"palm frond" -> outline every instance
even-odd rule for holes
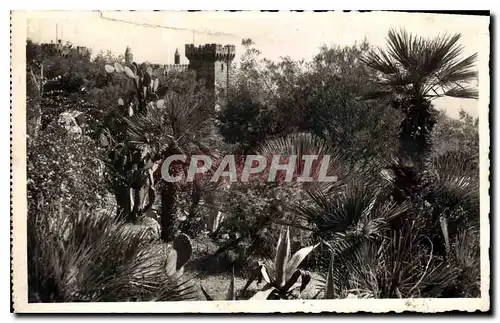
[[[387,201],[385,195],[380,193],[380,190],[364,183],[356,183],[348,185],[345,189],[335,194],[326,194],[320,191],[311,191],[308,193],[311,199],[311,203],[302,203],[292,207],[292,211],[313,226],[315,232],[326,235],[325,238],[333,235],[337,233],[350,234],[358,234],[364,236],[377,236],[389,222],[409,210],[409,205],[405,204],[397,204]]]
[[[428,162],[428,166],[426,171],[423,175],[423,180],[431,186],[436,197],[439,198],[440,202],[443,207],[450,207],[454,208],[460,205],[468,204],[478,206],[479,204],[479,182],[478,161],[476,156],[470,156],[467,152],[459,151],[449,151],[433,157]]]
[[[41,215],[36,219],[32,216],[29,224],[30,232],[30,298],[41,302],[106,301],[166,300],[179,300],[190,299],[194,295],[188,282],[166,275],[162,266],[153,267],[146,265],[155,255],[147,252],[149,243],[147,229],[131,232],[127,227],[109,215],[97,214],[89,210],[76,213],[51,212]]]
[[[377,81],[382,89],[375,95],[387,94],[392,97],[399,95],[413,96],[418,95],[423,98],[434,98],[444,96],[464,98],[477,98],[477,91],[466,84],[478,76],[474,66],[477,59],[477,53],[462,59],[463,47],[458,43],[461,38],[460,34],[449,35],[445,34],[429,39],[414,35],[403,29],[399,31],[392,29],[388,32],[386,51],[380,48],[371,51],[361,59],[370,67],[380,73]]]

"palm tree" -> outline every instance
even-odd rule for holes
[[[402,111],[405,116],[401,123],[399,136],[400,144],[399,156],[404,159],[408,158],[414,163],[419,165],[425,153],[429,150],[431,133],[436,122],[436,112],[431,101],[442,96],[471,99],[477,99],[478,91],[470,84],[477,76],[477,71],[473,68],[477,57],[477,53],[462,59],[463,46],[458,44],[461,34],[450,35],[442,35],[429,39],[410,34],[406,30],[396,31],[391,29],[388,34],[387,44],[388,48],[384,50],[380,48],[371,51],[361,59],[370,67],[379,72],[376,81],[381,88],[371,94],[366,98],[390,98],[391,106]]]
[[[165,241],[170,241],[174,238],[179,224],[177,204],[178,200],[179,184],[165,181],[161,177],[161,162],[170,155],[181,154],[187,157],[186,162],[190,161],[189,156],[193,154],[203,154],[211,156],[216,154],[207,147],[213,147],[214,131],[213,120],[207,116],[206,105],[204,101],[189,94],[179,94],[175,92],[168,92],[162,99],[150,104],[145,112],[133,116],[127,120],[127,138],[130,144],[148,160],[148,167],[151,171],[151,177],[145,177],[142,183],[150,186],[153,191],[158,190],[161,207],[160,214],[161,237]],[[193,197],[199,193],[200,187],[193,184]],[[155,199],[156,194],[151,194],[150,201]],[[193,203],[198,203],[199,199],[193,198]],[[140,195],[136,200],[142,201]]]

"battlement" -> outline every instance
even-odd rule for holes
[[[224,61],[229,61],[234,59],[235,55],[235,45],[224,45],[212,43],[213,44],[208,44],[196,46],[193,44],[185,44],[185,56],[190,60],[201,60]]]
[[[166,64],[168,65],[164,65],[165,72],[174,71],[181,71],[189,69],[187,64]]]
[[[84,46],[79,46],[63,45],[61,40],[57,40],[59,41],[55,43],[51,42],[52,43],[42,43],[41,46],[43,50],[52,54],[59,54],[64,56],[72,54],[76,54],[82,56],[86,56],[90,57],[91,53],[90,49]]]

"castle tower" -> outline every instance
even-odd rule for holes
[[[185,54],[189,61],[189,69],[195,70],[198,79],[205,79],[206,88],[214,91],[217,85],[225,93],[230,83],[230,71],[231,63],[235,56],[235,46],[233,45],[208,44],[197,46],[193,44],[185,44]]]
[[[178,49],[176,49],[174,56],[174,64],[176,64],[176,65],[180,64],[180,55]]]
[[[133,63],[133,55],[131,50],[130,47],[127,46],[124,56],[126,65],[129,65]]]

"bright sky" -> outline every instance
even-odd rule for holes
[[[172,11],[154,12],[92,12],[61,11],[57,12],[32,12],[27,22],[27,37],[39,42],[49,42],[56,39],[56,25],[59,38],[77,45],[82,45],[91,48],[94,54],[102,50],[110,50],[115,53],[124,53],[126,47],[130,46],[134,55],[134,60],[165,64],[173,64],[173,53],[178,47],[181,55],[181,63],[189,63],[184,56],[184,44],[189,43],[202,44],[207,43],[236,44],[237,58],[241,53],[241,39],[252,38],[265,57],[276,59],[281,56],[290,56],[295,59],[311,59],[322,44],[350,45],[365,38],[373,45],[384,47],[388,29],[404,27],[409,31],[427,37],[435,36],[441,33],[461,33],[465,56],[478,52],[481,61],[477,63],[487,67],[489,55],[489,17],[403,13],[372,12],[364,13],[349,13],[333,12],[319,13],[309,12],[305,13],[285,12],[273,13],[251,12],[176,12]],[[474,116],[478,116],[478,103],[474,100],[445,98],[436,101],[436,106],[441,109],[445,109],[450,116],[457,116],[461,107]],[[119,20],[124,20],[132,23],[113,21],[101,17]],[[151,25],[172,27],[176,29],[155,27]],[[483,72],[480,70],[479,80]]]

